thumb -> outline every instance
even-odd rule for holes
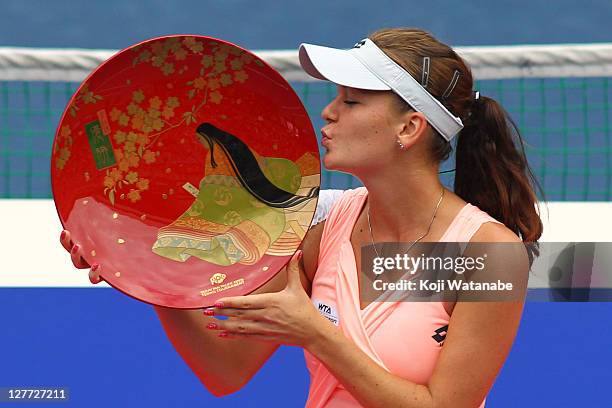
[[[300,277],[300,262],[302,258],[303,254],[302,250],[298,250],[293,256],[290,260],[287,266],[287,288],[291,289],[295,289],[297,288],[302,289],[302,285]]]

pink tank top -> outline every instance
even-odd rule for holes
[[[350,240],[352,230],[367,197],[367,190],[362,187],[352,190],[347,190],[334,204],[326,220],[321,239],[317,271],[313,280],[311,298],[317,309],[341,329],[346,337],[350,339],[365,353],[387,371],[418,384],[427,384],[432,374],[443,344],[450,317],[441,302],[373,302],[361,311],[354,252]],[[332,408],[355,407],[361,406],[313,355],[305,351],[306,363],[311,379],[307,408]],[[457,215],[439,241],[452,242],[468,242],[484,222],[499,222],[473,205],[467,203]]]

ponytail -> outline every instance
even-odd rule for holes
[[[527,246],[530,262],[539,254],[537,242],[543,232],[543,226],[536,208],[538,202],[535,187],[543,194],[541,187],[535,178],[527,162],[522,138],[516,125],[500,104],[493,99],[481,95],[473,104],[470,117],[466,121],[466,125],[458,136],[456,148],[456,169],[454,185],[454,192],[464,200],[478,207],[502,223],[520,237],[521,241],[535,245]]]
[[[494,100],[483,96],[475,100],[473,92],[473,77],[470,68],[454,50],[425,31],[412,28],[381,29],[369,36],[387,55],[400,65],[415,78],[424,78],[426,65],[428,69],[426,90],[456,116],[462,119],[466,125],[456,138],[456,155],[454,192],[464,200],[476,206],[504,224],[526,243],[530,260],[538,253],[537,241],[541,236],[543,228],[536,206],[539,202],[534,188],[542,191],[527,163],[523,143],[516,125],[501,106]],[[435,135],[431,139],[430,151],[432,161],[438,163],[447,159],[452,152],[452,145],[441,136]],[[425,64],[426,59],[432,63]],[[402,106],[406,106],[402,99]]]

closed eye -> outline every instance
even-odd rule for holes
[[[358,102],[349,100],[344,100],[343,102],[348,105],[351,105],[358,104]]]

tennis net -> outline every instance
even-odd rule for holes
[[[501,102],[518,124],[524,138],[529,161],[544,190],[547,199],[553,201],[609,201],[612,197],[612,145],[610,123],[612,113],[610,109],[612,66],[612,44],[570,44],[564,45],[545,45],[466,47],[455,48],[471,66],[480,92]],[[68,101],[80,82],[98,65],[113,54],[112,50],[42,49],[0,47],[0,198],[47,198],[51,196],[49,169],[50,154],[55,128]],[[256,53],[278,70],[292,85],[302,100],[312,118],[315,129],[321,127],[320,110],[335,96],[335,88],[330,84],[307,77],[299,67],[296,51],[262,51]],[[350,175],[322,170],[322,188],[352,188],[361,184]],[[441,176],[445,185],[452,186],[453,175],[452,171]],[[440,170],[454,169],[454,161],[451,157]]]

